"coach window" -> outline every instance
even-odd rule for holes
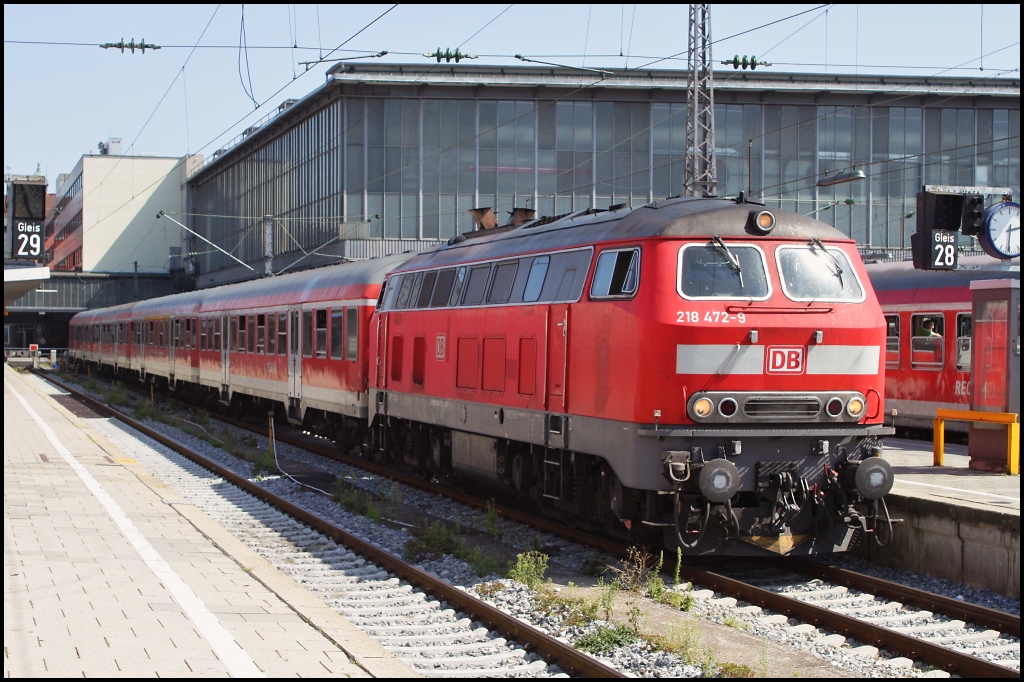
[[[256,349],[256,332],[255,315],[248,315],[247,324],[247,348],[249,353],[254,353]]]
[[[266,331],[266,314],[257,314],[256,325],[257,334],[256,343],[256,352],[262,355],[265,351]]]
[[[458,305],[465,283],[467,271],[467,267],[463,266],[458,268],[455,275],[452,291],[448,303],[449,306],[454,306]]]
[[[266,345],[266,355],[276,355],[276,313],[268,313],[267,318]]]
[[[287,351],[287,320],[285,312],[279,312],[277,318],[277,328],[278,338],[277,349],[278,355],[286,355]]]
[[[305,357],[312,357],[313,351],[314,315],[313,311],[303,311],[302,336],[302,355]]]
[[[241,353],[246,353],[247,324],[247,320],[245,316],[238,316],[238,342],[237,351]]]
[[[635,248],[626,250],[614,251],[605,251],[599,256],[590,293],[592,298],[615,297],[628,297],[634,295],[637,289],[639,273],[640,250]]]
[[[199,347],[200,350],[204,351],[208,350],[207,346],[208,336],[207,332],[208,320],[206,317],[200,319],[200,324]]]
[[[230,318],[229,349],[230,352],[236,352],[238,348],[238,318],[232,315]]]
[[[346,332],[346,358],[351,361],[357,360],[358,354],[358,308],[351,307],[346,309],[346,320],[345,324]]]
[[[539,300],[550,262],[550,256],[541,256],[534,259],[532,263],[523,296],[524,302],[535,302]]]
[[[957,354],[956,358],[957,370],[965,372],[970,371],[971,367],[972,315],[962,313],[957,315]]]
[[[899,315],[886,315],[887,334],[886,339],[886,368],[891,369],[895,369],[899,367],[900,363],[900,319]]]
[[[182,338],[181,319],[175,319],[173,323],[173,344],[175,348],[182,348]]]
[[[499,304],[508,302],[518,267],[518,260],[513,260],[500,263],[495,267],[495,272],[487,298],[487,303],[492,304]]]
[[[343,328],[344,322],[344,310],[340,308],[332,308],[331,313],[330,338],[330,357],[333,359],[344,359],[344,348],[345,340]]]
[[[479,305],[483,300],[487,282],[490,271],[490,265],[475,266],[470,270],[461,304],[465,306],[470,305]]]
[[[193,348],[195,345],[194,341],[195,337],[194,332],[193,318],[185,318],[185,340],[184,338],[185,348]]]
[[[326,358],[328,349],[327,345],[328,325],[328,313],[327,309],[320,309],[316,311],[316,358]]]
[[[221,319],[219,316],[213,319],[213,346],[212,350],[218,351],[222,351],[222,338]]]
[[[432,295],[429,303],[429,307],[433,308],[446,306],[450,298],[455,280],[456,269],[450,268],[449,269],[441,270],[438,274]]]
[[[148,345],[153,345],[155,341],[154,322],[150,321],[148,323]]]
[[[911,340],[911,365],[913,369],[934,370],[940,370],[944,363],[944,316],[940,313],[932,314],[919,314],[911,316],[911,327],[914,331]]]

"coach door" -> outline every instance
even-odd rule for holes
[[[230,396],[230,360],[229,315],[223,313],[219,322],[220,327],[219,332],[214,334],[215,341],[218,344],[217,349],[220,353],[221,391],[221,396],[222,400],[227,401]]]
[[[302,362],[300,336],[300,320],[301,314],[299,309],[291,309],[289,314],[288,357],[289,391],[290,402],[297,404],[301,397],[301,374]]]

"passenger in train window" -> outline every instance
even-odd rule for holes
[[[935,329],[934,321],[930,319],[925,319],[922,323],[922,328],[918,335],[921,336],[942,336]]]

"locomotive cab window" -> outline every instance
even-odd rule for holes
[[[495,272],[487,297],[487,303],[492,304],[499,304],[508,302],[512,289],[518,267],[518,260],[502,262],[496,265]]]
[[[957,314],[957,351],[956,360],[957,370],[965,372],[970,371],[971,365],[972,314]]]
[[[421,286],[414,307],[419,308],[426,308],[432,299],[432,295],[437,275],[437,271],[431,271],[424,274]]]
[[[900,362],[900,319],[899,315],[885,315],[887,328],[886,343],[886,368],[891,369],[899,368]]]
[[[911,326],[914,331],[911,340],[911,365],[913,369],[934,370],[940,370],[944,363],[944,316],[940,313],[932,314],[917,314],[911,316]]]
[[[844,251],[835,247],[826,247],[818,239],[803,245],[779,247],[776,254],[783,290],[787,297],[795,301],[837,301],[860,302],[864,300],[865,293]]]
[[[639,274],[640,249],[635,248],[627,250],[605,251],[599,255],[590,294],[592,298],[617,297],[628,297],[634,295],[637,289]]]
[[[490,271],[490,264],[473,267],[470,271],[465,289],[465,293],[463,296],[462,305],[478,305],[482,303],[484,294]]]
[[[765,257],[760,249],[752,245],[727,243],[717,238],[708,243],[693,243],[684,245],[681,249],[678,263],[678,291],[685,299],[733,299],[766,300],[771,294]]]
[[[535,302],[539,300],[550,262],[550,256],[541,256],[534,259],[531,265],[523,296],[524,302]]]
[[[435,286],[429,302],[429,307],[433,308],[447,306],[450,299],[455,280],[456,270],[452,268],[442,270],[437,274]]]

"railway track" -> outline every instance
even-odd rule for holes
[[[776,561],[772,575],[765,576],[763,567],[745,573],[703,569],[685,564],[680,567],[680,577],[718,592],[828,630],[956,674],[984,677],[1019,677],[1019,616],[960,602],[920,590],[811,561],[784,559]],[[327,447],[310,439],[283,433],[277,439],[432,493],[440,493],[459,501],[482,509],[486,503],[478,498],[339,453],[332,445]],[[496,510],[507,518],[617,556],[626,556],[626,545],[569,528],[551,520],[538,518],[517,509],[499,506]],[[235,426],[258,431],[251,424],[225,419]],[[986,660],[985,656],[1003,659],[999,662]],[[808,583],[806,576],[811,576],[815,582]]]
[[[178,463],[154,458],[144,464],[188,499],[279,568],[377,640],[425,677],[539,677],[567,673],[587,677],[624,677],[621,672],[428,573],[264,487],[255,484],[230,469],[53,378],[44,377],[97,412],[112,416],[187,458],[188,462]],[[225,491],[224,481],[233,486]]]

